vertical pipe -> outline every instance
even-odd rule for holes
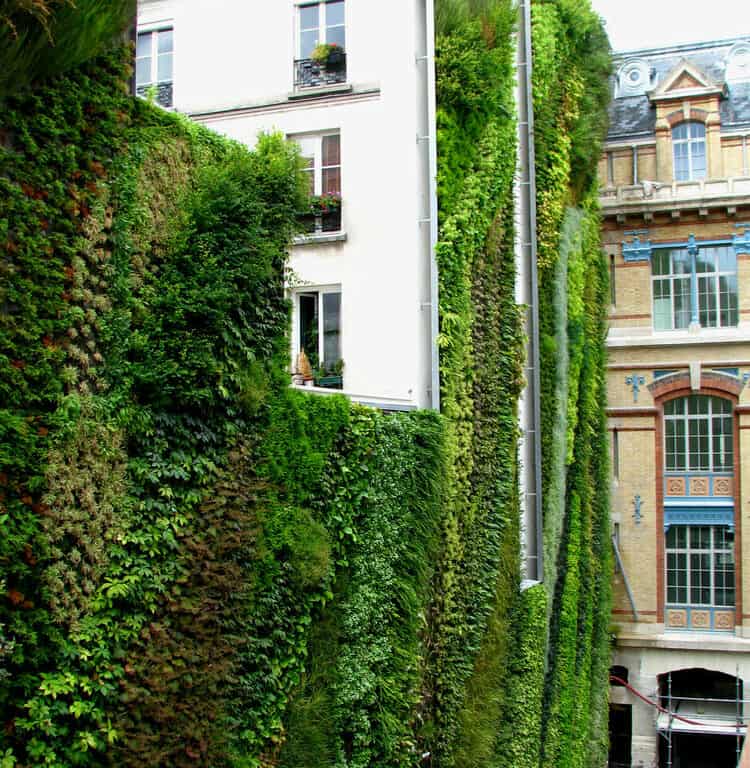
[[[440,383],[438,337],[439,331],[439,290],[436,251],[438,236],[437,164],[436,94],[434,0],[426,0],[426,24],[425,35],[426,39],[427,97],[428,127],[427,133],[430,137],[428,144],[430,223],[430,348],[431,370],[431,405],[434,410],[440,410]]]
[[[534,122],[532,88],[531,0],[520,0],[516,58],[518,71],[516,98],[518,113],[518,168],[520,180],[516,183],[517,259],[516,295],[518,303],[526,305],[526,381],[519,405],[519,420],[522,431],[520,450],[521,462],[520,481],[523,505],[522,541],[524,561],[524,578],[528,581],[542,581],[544,576],[543,561],[543,532],[541,478],[539,337],[536,220],[536,200]]]

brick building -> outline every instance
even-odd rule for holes
[[[616,683],[611,688],[611,766],[736,766],[744,735],[750,673],[750,565],[750,505],[750,219],[750,37],[732,40],[630,52],[616,55],[610,128],[600,166],[603,239],[611,276],[608,387],[608,424],[612,442],[613,538],[617,556],[614,615],[617,638],[613,674],[633,688]],[[637,696],[636,692],[661,705],[663,712]]]

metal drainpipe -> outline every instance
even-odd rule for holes
[[[520,449],[524,534],[523,542],[525,559],[523,576],[526,582],[539,582],[543,580],[543,541],[540,389],[536,198],[534,126],[532,80],[531,0],[519,0],[519,28],[517,42],[518,85],[516,91],[518,114],[518,163],[520,180],[516,185],[516,218],[518,223],[516,296],[518,302],[527,306],[526,330],[527,334],[526,355],[526,382],[519,406],[519,419],[523,433]]]
[[[435,411],[440,411],[440,383],[438,337],[439,331],[439,295],[438,270],[436,256],[436,247],[438,239],[438,228],[436,110],[435,43],[434,0],[425,0],[425,59],[427,87],[428,142],[428,154],[429,176],[428,183],[430,227],[430,345],[431,371],[431,406]]]

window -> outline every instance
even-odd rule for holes
[[[735,598],[734,533],[726,526],[671,526],[666,535],[667,603],[671,605],[696,605],[714,607],[734,607]]]
[[[698,122],[684,122],[674,127],[672,131],[674,166],[674,179],[679,181],[703,179],[706,175],[706,152],[705,125]]]
[[[721,398],[704,395],[692,395],[669,401],[664,405],[665,435],[665,471],[733,472],[733,426],[732,407],[730,401]]]
[[[610,287],[610,301],[612,306],[616,306],[616,266],[615,255],[610,255],[609,275]]]
[[[738,322],[738,304],[737,259],[735,250],[731,245],[699,249],[696,259],[696,267],[698,286],[699,322],[702,327],[719,327],[736,326]]]
[[[299,355],[303,350],[313,370],[313,374],[317,382],[324,386],[341,387],[342,362],[341,357],[341,291],[337,288],[312,291],[302,291],[296,294],[298,321],[296,344],[297,359],[295,368],[299,369]],[[331,378],[335,381],[319,381]]]
[[[693,320],[697,320],[701,327],[735,327],[739,321],[738,300],[737,259],[735,250],[731,245],[696,248],[693,256],[688,248],[654,249],[652,257],[653,307],[654,330],[674,330],[687,328]],[[693,306],[693,280],[697,297],[697,307]]]
[[[323,43],[337,45],[344,49],[346,48],[345,29],[345,10],[343,0],[300,5],[298,9],[299,33],[299,59],[310,59],[316,46]]]
[[[301,89],[346,83],[346,57],[345,8],[343,0],[332,0],[328,2],[305,3],[298,6],[297,52],[299,56],[295,62],[295,89]],[[336,49],[321,52],[315,50],[318,45],[334,46]]]
[[[303,216],[303,228],[307,233],[326,232],[336,232],[341,230],[341,155],[340,136],[337,132],[310,136],[292,137],[299,144],[304,164],[304,172],[308,175],[311,198],[311,210]]]
[[[138,33],[137,38],[136,61],[136,90],[139,96],[147,96],[153,89],[157,103],[165,107],[171,107],[173,102],[173,28],[168,28]]]

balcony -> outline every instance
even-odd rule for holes
[[[318,88],[345,83],[347,79],[346,54],[339,52],[334,56],[330,55],[327,61],[321,62],[312,58],[295,60],[294,65],[295,72],[294,85],[295,91],[302,91],[306,89]]]
[[[164,82],[160,83],[154,83],[146,85],[138,85],[136,91],[137,95],[147,100],[152,100],[157,104],[165,108],[171,108],[173,105],[173,86],[172,82]]]

